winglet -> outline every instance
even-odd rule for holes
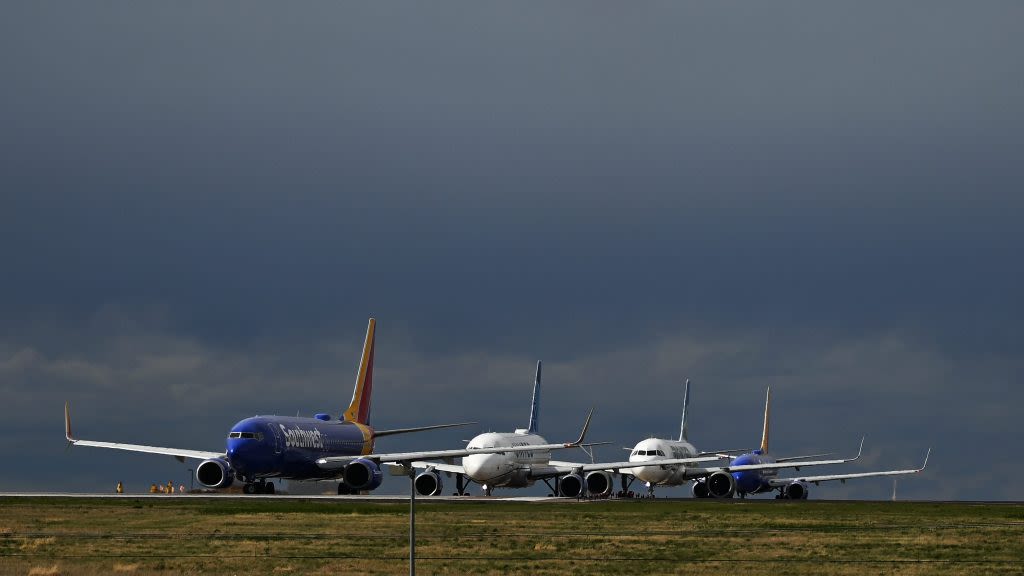
[[[593,406],[588,413],[586,420],[579,437],[576,442],[571,443],[565,445],[568,447],[573,446],[577,446],[582,444],[586,435],[594,409]]]
[[[75,441],[72,434],[70,415],[70,406],[69,401],[66,401],[65,406],[65,424],[66,438],[69,443],[74,443]]]
[[[926,468],[930,455],[931,449],[930,446],[926,453],[926,456],[922,465],[918,470],[918,472],[922,471]]]
[[[866,436],[862,436],[862,438],[860,442],[860,444],[857,455],[849,461],[854,461],[860,458],[860,457],[862,453],[864,443]]]

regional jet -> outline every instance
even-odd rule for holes
[[[369,423],[375,343],[375,319],[370,317],[350,405],[337,420],[324,413],[316,414],[314,418],[275,416],[255,416],[236,423],[228,433],[225,451],[206,451],[76,439],[72,434],[69,402],[65,407],[66,438],[70,445],[106,448],[173,456],[182,461],[186,458],[203,460],[196,468],[196,478],[201,485],[210,488],[226,488],[236,480],[243,482],[243,491],[248,494],[275,493],[274,484],[267,479],[311,480],[315,481],[338,480],[338,494],[353,494],[374,489],[381,485],[383,475],[372,455],[375,439],[385,436],[466,425],[471,423],[446,424],[376,431]],[[350,457],[344,466],[325,469],[315,462],[322,457]]]
[[[553,493],[569,497],[578,497],[588,493],[592,495],[606,495],[612,490],[612,474],[619,469],[637,467],[636,461],[593,463],[551,461],[552,450],[577,447],[586,448],[595,444],[583,444],[593,410],[589,413],[579,438],[574,442],[550,444],[538,432],[539,396],[542,364],[537,362],[530,418],[527,428],[518,429],[513,432],[488,432],[472,438],[464,449],[433,452],[383,454],[372,456],[377,462],[393,466],[392,473],[398,475],[412,474],[414,470],[421,470],[414,477],[414,488],[420,495],[440,495],[443,489],[442,474],[456,476],[456,494],[465,494],[466,481],[479,483],[485,495],[491,495],[493,488],[518,488],[530,486],[539,480],[545,482]],[[656,466],[689,464],[722,460],[720,455],[668,459],[658,462]],[[351,457],[324,457],[317,462],[327,470],[350,464]],[[454,464],[454,458],[462,458],[461,465]]]
[[[778,490],[777,498],[792,499],[807,499],[809,484],[836,480],[844,482],[849,479],[883,476],[895,476],[921,472],[926,466],[930,449],[921,468],[917,469],[777,478],[778,470],[788,468],[800,469],[806,467],[849,463],[858,459],[863,449],[863,437],[857,455],[852,458],[827,460],[808,460],[829,454],[818,454],[780,458],[769,456],[768,449],[770,402],[770,387],[767,391],[762,439],[760,448],[733,458],[728,465],[719,467],[687,467],[676,465],[652,466],[648,463],[662,461],[669,454],[676,457],[697,453],[686,437],[686,417],[689,395],[689,380],[687,380],[680,436],[678,441],[650,438],[639,442],[631,453],[630,460],[647,465],[626,471],[644,482],[652,495],[656,485],[673,486],[692,481],[692,494],[698,498],[730,498],[737,494],[741,497]]]

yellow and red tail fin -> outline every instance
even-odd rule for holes
[[[375,332],[375,319],[370,317],[369,321],[351,402],[349,406],[342,415],[343,420],[363,424],[368,424],[371,403]]]

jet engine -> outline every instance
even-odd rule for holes
[[[807,499],[809,490],[808,486],[805,482],[795,481],[785,487],[783,493],[784,497],[788,499]]]
[[[579,474],[567,474],[559,479],[559,491],[561,496],[570,497],[576,497],[580,496],[584,487],[584,480]]]
[[[430,470],[418,474],[415,478],[414,483],[417,494],[425,496],[436,496],[441,494],[443,490],[443,485],[441,476],[436,471]]]
[[[225,488],[231,485],[234,479],[234,474],[229,463],[225,460],[221,458],[214,458],[203,461],[196,469],[196,479],[203,485],[210,488]]]
[[[585,478],[586,487],[589,494],[602,496],[610,493],[612,488],[612,479],[609,473],[602,471],[595,471],[587,474]]]
[[[709,493],[712,497],[719,498],[730,498],[734,495],[736,486],[735,480],[731,473],[722,471],[718,471],[707,477],[706,484]]]
[[[706,498],[710,497],[710,493],[707,484],[703,481],[695,481],[691,487],[691,491],[694,498]]]
[[[378,465],[371,460],[361,458],[352,461],[345,468],[343,474],[344,483],[349,487],[357,491],[368,490],[372,490],[380,486],[382,482],[383,475]]]

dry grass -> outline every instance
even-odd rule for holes
[[[417,570],[424,574],[557,574],[593,572],[604,574],[744,572],[744,576],[762,574],[943,574],[1024,572],[1024,504],[996,505],[885,503],[654,501],[631,502],[535,503],[422,502],[417,509]],[[408,505],[341,501],[283,501],[254,499],[118,499],[114,500],[0,499],[5,525],[0,534],[0,574],[155,574],[258,573],[335,575],[339,573],[394,574],[408,570]]]

